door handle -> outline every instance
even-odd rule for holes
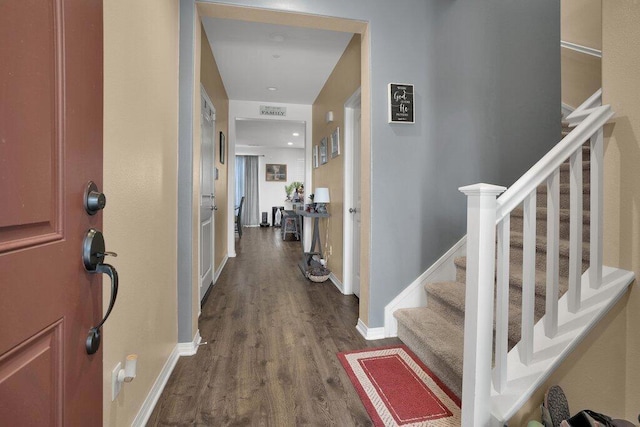
[[[89,229],[86,235],[83,244],[83,260],[85,269],[90,273],[103,274],[107,274],[111,279],[111,296],[109,305],[107,311],[102,319],[97,326],[90,328],[86,341],[85,346],[88,355],[96,353],[99,348],[101,340],[101,328],[111,313],[117,297],[118,287],[118,274],[116,269],[112,266],[103,262],[105,256],[118,256],[113,252],[106,252],[104,240],[102,233],[95,229]]]
[[[349,208],[349,211],[347,212],[352,213],[356,213],[357,211],[357,209],[355,208]]]

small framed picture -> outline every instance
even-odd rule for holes
[[[320,159],[320,164],[322,165],[327,163],[328,161],[327,142],[327,138],[325,137],[321,140],[320,145],[319,151]]]
[[[226,149],[226,142],[224,133],[221,130],[219,133],[219,153],[220,163],[223,164],[225,163]]]
[[[287,164],[266,164],[266,178],[265,176],[266,181],[276,181],[281,182],[287,180]]]
[[[337,127],[334,131],[331,136],[331,157],[334,158],[340,155],[340,144],[339,131],[339,127]]]
[[[314,168],[318,168],[319,166],[319,146],[317,145],[316,144],[313,148],[313,166]]]

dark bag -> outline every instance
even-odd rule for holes
[[[598,413],[590,410],[583,410],[567,420],[562,422],[561,426],[574,427],[616,427],[613,423],[611,418],[603,414]]]

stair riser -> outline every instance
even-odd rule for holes
[[[462,370],[458,371],[450,366],[448,362],[429,350],[428,346],[424,345],[421,338],[407,328],[400,322],[398,322],[398,338],[418,355],[419,357],[439,379],[441,379],[454,395],[461,397],[462,393]]]
[[[536,221],[536,235],[546,237],[547,227],[546,214],[541,216],[537,214]],[[569,239],[570,233],[570,223],[568,218],[561,218],[559,225],[560,239]],[[522,233],[523,229],[523,217],[512,215],[510,227],[511,232],[517,232]],[[590,233],[589,223],[583,224],[582,233],[583,242],[589,242],[590,236]]]
[[[560,166],[560,183],[570,183],[569,167],[569,163],[565,163]],[[590,184],[590,172],[589,174],[590,162],[583,162],[583,171],[582,176],[583,174],[582,184]]]
[[[561,254],[558,259],[559,263],[559,275],[562,277],[568,277],[569,265],[569,257]],[[522,248],[512,246],[510,250],[510,263],[517,263],[522,266]],[[544,271],[546,268],[546,252],[537,251],[536,256],[536,269]],[[466,283],[466,268],[456,264],[456,281],[462,283]],[[588,261],[588,256],[583,255],[582,271],[585,271],[589,264]]]
[[[547,208],[547,195],[546,191],[538,191],[536,197],[536,206],[538,207]],[[570,195],[567,191],[567,193],[560,193],[560,209],[570,209]],[[583,200],[582,207],[584,211],[590,211],[590,198],[588,193],[583,195]]]

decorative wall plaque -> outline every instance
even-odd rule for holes
[[[414,85],[410,84],[393,83],[389,83],[388,87],[389,103],[389,123],[406,123],[411,124],[415,122],[414,97]]]

